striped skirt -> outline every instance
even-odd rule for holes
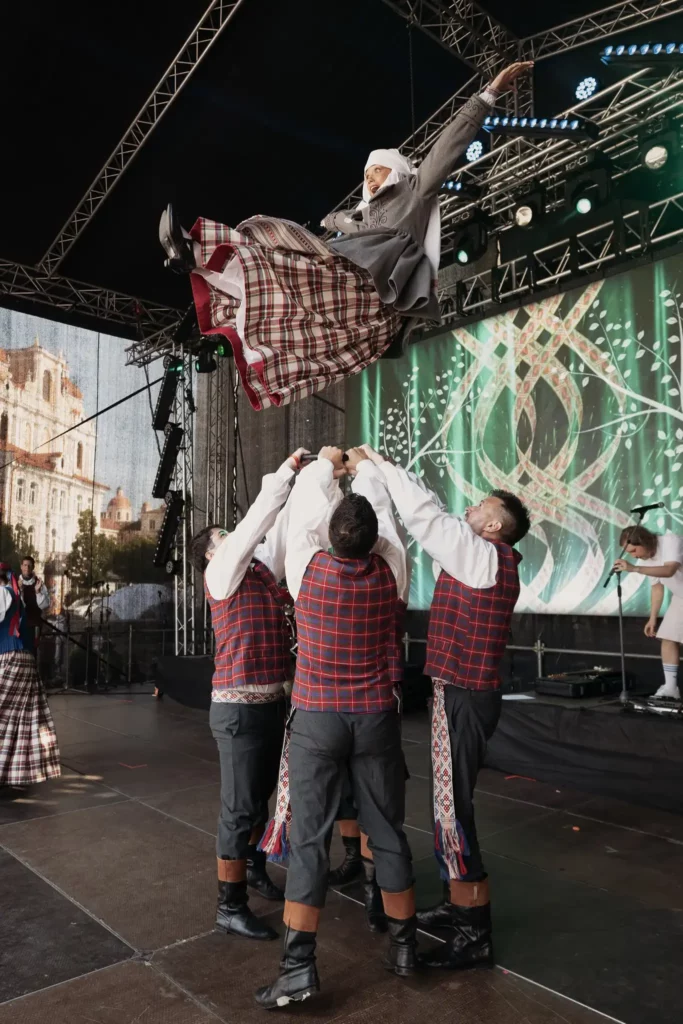
[[[191,230],[198,269],[190,275],[200,331],[205,335],[222,335],[230,343],[243,387],[253,408],[259,410],[304,398],[351,374],[358,373],[380,357],[400,331],[405,319],[380,300],[369,273],[329,249],[322,240],[292,222],[257,216],[233,228],[200,218]]]
[[[59,748],[54,725],[44,690],[37,673],[35,657],[26,650],[0,654],[0,786],[18,787],[44,781],[61,775]]]

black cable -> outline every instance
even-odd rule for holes
[[[40,448],[50,444],[61,437],[93,420],[107,412],[131,399],[151,387],[161,382],[163,377],[153,380],[148,386],[147,384],[118,400],[96,413],[82,420],[65,430],[44,442],[36,448],[31,450],[31,454],[37,452]],[[17,460],[14,456],[12,459],[0,466],[0,471],[10,466]]]
[[[409,55],[409,71],[410,93],[411,115],[411,135],[414,136],[416,128],[415,125],[415,99],[414,82],[413,59],[413,24],[412,19],[408,23]]]
[[[324,398],[318,394],[314,394],[312,397],[317,399],[330,407],[343,414],[345,414],[345,409],[337,405],[328,399]]]

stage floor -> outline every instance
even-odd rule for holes
[[[277,943],[251,943],[212,931],[215,896],[214,834],[219,792],[217,756],[205,713],[146,696],[68,694],[50,697],[62,751],[64,776],[14,799],[0,798],[0,1024],[244,1024],[266,1018],[253,1002],[252,990],[274,977],[279,955]],[[283,1020],[359,1024],[399,1024],[421,1020],[474,1024],[598,1024],[605,1014],[625,1024],[671,1024],[680,1021],[680,961],[683,950],[683,817],[486,770],[482,773],[477,801],[481,837],[492,881],[498,968],[492,972],[438,973],[403,982],[383,972],[380,961],[386,939],[366,932],[355,886],[330,894],[320,933],[319,963],[323,992],[316,1001],[282,1014]],[[405,750],[409,768],[407,829],[415,860],[418,905],[425,905],[441,893],[431,850],[427,715],[410,715],[404,721]],[[280,909],[252,896],[252,907],[279,928]],[[339,859],[339,842],[334,838],[333,863]],[[282,881],[282,869],[270,869]]]

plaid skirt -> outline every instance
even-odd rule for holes
[[[59,750],[54,725],[43,687],[38,675],[34,656],[25,650],[0,654],[0,786],[24,786],[57,777],[61,774]]]
[[[400,330],[405,319],[380,301],[368,272],[335,253],[318,238],[294,223],[260,216],[243,222],[235,229],[204,219],[197,220],[190,234],[199,247],[201,268],[219,273],[236,256],[244,278],[244,299],[240,300],[220,290],[198,272],[190,275],[200,331],[205,335],[221,334],[230,342],[243,386],[254,410],[283,405],[322,390],[346,376],[357,373],[379,358]],[[241,332],[236,330],[238,309]]]

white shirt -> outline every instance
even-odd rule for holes
[[[290,522],[287,536],[285,562],[288,590],[295,601],[298,596],[304,575],[311,559],[317,552],[329,550],[329,524],[332,514],[343,497],[330,460],[323,458],[313,462],[300,471],[290,499]],[[405,550],[398,537],[387,493],[381,477],[374,473],[375,467],[364,460],[360,465],[372,467],[359,472],[352,487],[356,493],[363,493],[373,505],[378,516],[379,536],[373,551],[385,559],[396,579],[399,596],[406,590],[406,567]]]
[[[283,503],[287,500],[294,471],[285,462],[276,472],[263,477],[261,491],[240,523],[225,537],[205,570],[206,585],[212,598],[216,600],[226,599],[234,595],[242,582],[252,559],[256,558],[267,566],[278,581],[283,578],[285,570],[284,547],[289,516],[288,504],[282,509]]]
[[[672,577],[666,578],[649,577],[651,587],[659,583],[665,585],[676,597],[683,597],[683,537],[670,532],[658,537],[656,550],[654,558],[639,560],[637,564],[650,567],[663,565],[667,563],[678,563],[679,567]]]
[[[0,588],[0,622],[4,621],[6,615],[12,604],[12,597],[10,591],[5,585]]]
[[[50,596],[47,588],[43,582],[41,589],[35,591],[37,610],[44,611],[50,607]],[[35,587],[36,577],[32,576],[27,582],[21,575],[17,578],[23,602],[23,588]]]
[[[406,528],[429,556],[436,562],[438,567],[463,584],[474,589],[487,589],[495,585],[498,568],[498,553],[495,545],[476,534],[465,521],[441,509],[434,499],[418,484],[414,482],[406,471],[385,461],[378,466],[384,474],[391,497]]]

